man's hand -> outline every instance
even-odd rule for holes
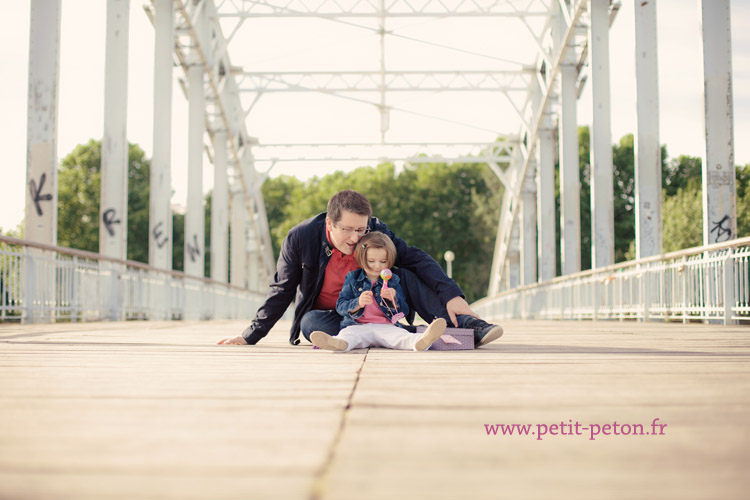
[[[230,338],[225,338],[217,342],[217,344],[228,345],[248,345],[245,339],[241,335],[236,337]]]
[[[479,319],[479,317],[470,307],[464,298],[457,296],[447,302],[446,307],[447,311],[452,322],[455,327],[458,327],[456,315],[468,315]]]

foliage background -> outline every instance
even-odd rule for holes
[[[454,251],[453,275],[471,302],[486,295],[503,187],[486,165],[469,163],[449,165],[438,163],[419,164],[397,171],[393,164],[386,163],[313,178],[304,182],[288,176],[266,179],[263,189],[275,255],[290,228],[301,221],[325,210],[328,199],[340,189],[355,189],[367,195],[373,206],[373,213],[409,244],[424,249],[445,267],[444,255],[447,250]],[[78,146],[61,161],[58,180],[58,245],[98,252],[98,235],[101,149],[100,141],[91,140]],[[702,210],[701,159],[683,155],[670,159],[666,147],[662,147],[663,229],[663,252],[667,252],[702,245]],[[613,174],[615,233],[615,254],[617,262],[634,258],[635,217],[635,197],[633,137],[630,133],[613,146]],[[148,229],[150,161],[138,145],[130,144],[128,172],[128,259],[148,262]],[[579,132],[581,231],[582,270],[591,268],[590,167],[590,135],[587,127],[580,127]],[[738,236],[750,236],[750,168],[750,164],[736,168]],[[183,270],[184,214],[173,210],[173,269]],[[205,275],[210,276],[210,228],[211,196],[210,192],[205,199]],[[557,242],[559,238],[559,180],[557,192]],[[2,233],[23,238],[22,228]],[[557,245],[559,275],[560,249]]]

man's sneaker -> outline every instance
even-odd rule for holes
[[[437,318],[432,322],[422,334],[417,341],[414,348],[417,351],[425,351],[436,342],[445,331],[447,326],[445,319]]]
[[[475,347],[483,346],[498,339],[503,335],[503,331],[502,327],[498,325],[490,324],[483,320],[469,316],[464,321],[462,326],[465,328],[470,328],[474,329],[474,337]]]
[[[336,351],[345,351],[348,347],[348,343],[344,340],[329,335],[322,331],[313,331],[310,336],[311,343],[321,349]]]

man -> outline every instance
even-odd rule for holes
[[[353,256],[356,244],[363,235],[372,230],[385,233],[392,239],[397,250],[397,256],[395,273],[399,275],[406,298],[412,309],[428,322],[441,317],[458,327],[475,329],[475,346],[484,345],[499,338],[503,332],[502,327],[484,322],[470,309],[459,286],[445,274],[439,264],[424,251],[408,245],[387,228],[383,222],[372,216],[371,205],[365,196],[353,190],[345,190],[334,195],[328,203],[327,211],[302,222],[290,230],[282,245],[275,275],[265,302],[258,311],[250,326],[239,336],[220,340],[217,344],[234,345],[253,345],[266,336],[296,297],[296,306],[290,336],[290,344],[298,345],[300,330],[307,341],[313,331],[320,330],[334,336],[338,334],[341,317],[334,309],[347,273],[358,268]],[[408,319],[411,324],[414,312]]]

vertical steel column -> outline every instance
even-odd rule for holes
[[[231,194],[231,217],[230,221],[231,241],[230,284],[243,288],[247,288],[247,268],[246,264],[247,250],[246,211],[244,193],[241,186],[234,185]]]
[[[174,46],[173,35],[174,14],[173,9],[173,0],[155,0],[155,55],[154,66],[153,155],[151,165],[150,196],[150,215],[149,262],[151,266],[167,270],[172,270],[172,225],[171,202],[171,121],[172,99],[172,54]]]
[[[517,223],[512,229],[510,238],[509,247],[507,254],[506,263],[507,268],[506,272],[507,276],[507,289],[513,289],[518,287],[520,282],[520,249],[519,226]]]
[[[24,231],[26,240],[52,245],[57,244],[57,160],[56,156],[57,138],[61,0],[31,0],[29,53],[26,186]],[[45,302],[55,295],[55,265],[45,265],[50,253],[29,248],[23,270],[25,323],[52,321],[54,317],[45,307]]]
[[[519,208],[519,221],[521,254],[520,258],[521,262],[521,285],[528,285],[537,282],[537,251],[536,200],[536,186],[535,181],[536,163],[532,161],[527,170],[527,174],[523,180],[523,185],[521,193],[521,204]]]
[[[539,281],[545,281],[553,279],[556,274],[555,184],[554,145],[554,139],[551,128],[544,128],[539,130],[539,136],[536,149],[538,162],[537,171],[537,210]]]
[[[103,255],[124,260],[127,255],[128,163],[127,118],[129,17],[130,0],[107,0],[107,35],[106,39],[104,125],[101,155],[101,188],[99,234],[99,251]]]
[[[704,97],[704,112],[706,143],[706,151],[702,166],[703,196],[703,241],[705,245],[735,238],[737,234],[733,123],[731,45],[730,0],[701,0],[702,21],[701,32],[703,41]]]
[[[592,168],[591,183],[592,258],[592,268],[603,267],[614,263],[613,172],[611,130],[609,50],[609,0],[590,0],[589,47],[590,66],[592,85],[592,92],[591,163]]]
[[[187,210],[185,220],[185,234],[184,251],[185,273],[189,275],[203,277],[205,273],[205,254],[204,250],[205,232],[205,209],[203,203],[203,135],[205,123],[204,71],[202,65],[195,62],[188,70],[188,175]]]
[[[214,187],[212,196],[211,213],[211,276],[213,280],[226,283],[228,279],[228,189],[227,166],[227,144],[226,132],[220,130],[214,134],[213,140],[214,158]]]
[[[636,259],[661,254],[662,250],[661,191],[661,153],[659,123],[658,66],[656,2],[634,1],[637,108],[637,133],[635,139],[635,200],[636,222]]]
[[[107,0],[107,14],[104,103],[104,125],[101,152],[101,173],[99,239],[99,252],[103,255],[119,259],[127,259],[128,181],[128,157],[129,149],[127,135],[128,59],[129,25],[130,0]],[[108,320],[122,320],[123,316],[119,274],[123,271],[119,265],[111,264],[108,282],[103,285]]]
[[[577,118],[577,64],[574,46],[561,46],[567,26],[564,20],[562,3],[558,2],[557,36],[555,38],[556,47],[563,51],[560,72],[560,113],[558,125],[559,129],[560,212],[561,234],[561,275],[572,274],[580,271],[581,264],[580,239],[580,189]]]
[[[52,245],[57,245],[57,160],[56,156],[57,140],[60,26],[61,18],[61,0],[32,0],[30,20],[27,132],[27,150],[25,212],[25,238],[37,242]]]

